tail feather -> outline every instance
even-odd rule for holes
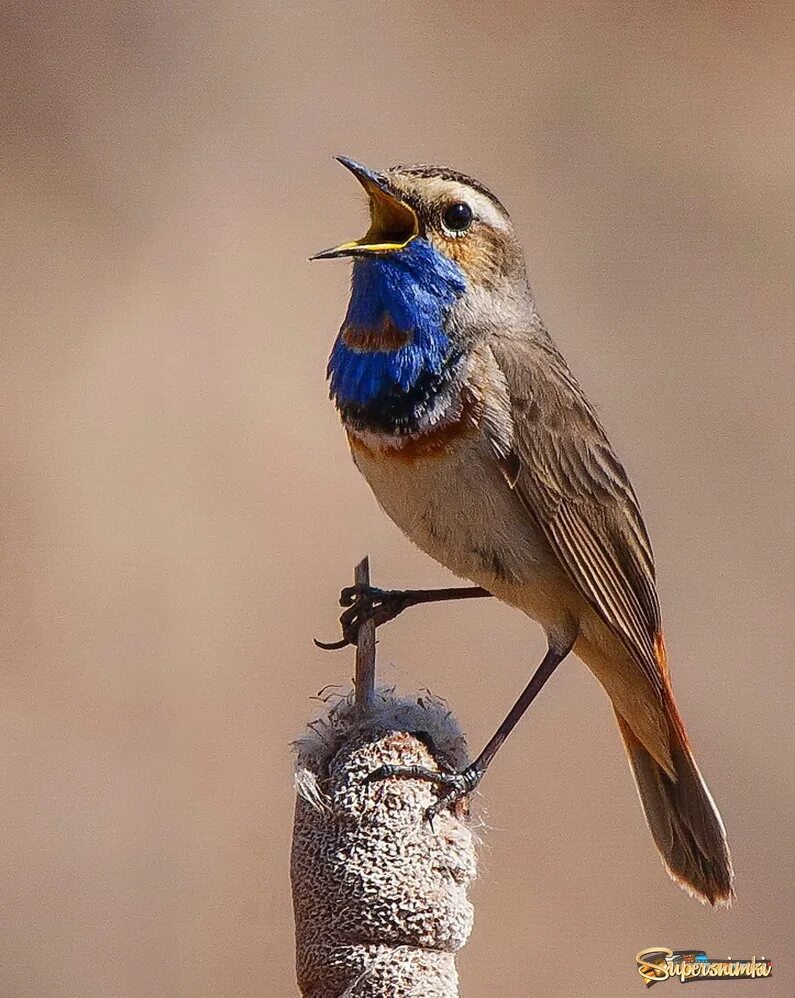
[[[730,905],[734,896],[732,864],[722,820],[689,749],[681,720],[672,699],[669,705],[672,757],[674,776],[670,776],[644,747],[623,717],[617,713],[617,720],[631,764],[639,795],[653,839],[672,878],[690,893],[715,907]]]

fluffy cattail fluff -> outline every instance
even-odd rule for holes
[[[462,768],[467,762],[466,744],[455,719],[441,702],[430,695],[398,700],[391,691],[380,690],[371,706],[356,705],[350,697],[342,699],[297,742],[296,801],[292,848],[291,875],[296,928],[296,961],[298,982],[303,998],[455,998],[459,992],[454,956],[470,935],[474,912],[466,893],[476,874],[475,839],[467,824],[464,807],[441,813],[430,828],[423,811],[435,800],[435,790],[429,783],[412,779],[393,779],[367,784],[364,777],[384,763],[421,765],[430,768]]]

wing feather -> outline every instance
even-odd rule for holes
[[[661,629],[653,553],[634,490],[589,401],[551,341],[542,331],[531,336],[498,335],[489,344],[495,360],[506,381],[511,408],[513,438],[508,458],[504,440],[494,447],[509,481],[539,525],[560,562],[583,596],[625,645],[658,692],[664,683],[655,655],[655,639]]]

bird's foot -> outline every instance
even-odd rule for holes
[[[341,592],[339,601],[340,605],[346,608],[339,618],[343,636],[340,640],[328,643],[315,640],[316,646],[328,650],[340,649],[350,645],[356,645],[360,628],[368,621],[372,621],[377,627],[395,618],[406,609],[417,602],[414,591],[404,590],[385,590],[367,585],[355,585],[344,588]]]
[[[366,783],[376,782],[393,777],[423,780],[434,784],[440,789],[437,801],[425,810],[425,818],[433,828],[433,819],[443,810],[450,807],[462,798],[473,792],[478,785],[484,771],[474,762],[458,773],[452,773],[432,770],[423,766],[384,764],[366,776]]]

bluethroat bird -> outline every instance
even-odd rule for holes
[[[548,334],[529,287],[523,255],[504,205],[482,183],[450,169],[433,166],[398,166],[379,173],[340,156],[369,195],[370,223],[366,236],[317,254],[317,258],[353,257],[352,294],[328,362],[330,394],[340,414],[355,463],[386,513],[427,554],[476,586],[443,590],[373,591],[366,613],[380,624],[415,602],[493,595],[542,624],[549,647],[532,679],[479,757],[461,773],[435,773],[415,767],[383,767],[373,777],[403,776],[434,781],[441,789],[431,814],[474,789],[508,734],[563,659],[573,652],[592,670],[611,700],[652,837],[671,876],[693,895],[718,907],[733,898],[733,871],[722,820],[696,764],[672,690],[661,621],[652,550],[635,492],[592,406]],[[364,617],[348,616],[346,641]]]

